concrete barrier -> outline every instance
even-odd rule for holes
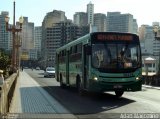
[[[9,112],[9,107],[13,96],[17,80],[19,72],[18,73],[14,73],[4,81],[3,85],[0,86],[1,90],[0,91],[0,114],[7,114],[5,113]]]

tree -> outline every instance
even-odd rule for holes
[[[0,49],[0,69],[4,71],[4,76],[6,74],[8,66],[12,65],[11,64],[11,60],[10,55],[6,53],[3,49]]]

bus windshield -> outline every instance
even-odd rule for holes
[[[118,43],[114,42],[107,42],[109,43],[100,42],[100,43],[92,44],[92,65],[93,67],[103,71],[104,72],[114,72],[112,71],[121,72],[132,71],[140,67],[141,66],[140,49],[139,44],[131,42],[132,43],[126,42],[122,42]]]

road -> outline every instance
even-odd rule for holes
[[[67,89],[62,89],[59,87],[59,83],[54,79],[56,78],[44,78],[43,75],[43,71],[39,70],[35,70],[33,71],[28,69],[24,70],[39,83],[49,94],[55,98],[67,109],[73,114],[79,115],[98,114],[100,113],[105,114],[110,114],[112,118],[114,112],[115,113],[160,113],[160,102],[159,104],[160,98],[160,90],[156,89],[152,89],[143,87],[143,90],[138,92],[125,92],[123,96],[122,97],[118,99],[116,98],[114,93],[110,92],[105,93],[100,95],[90,94],[83,96],[78,95],[78,93],[73,88]]]

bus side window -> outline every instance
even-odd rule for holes
[[[82,44],[78,44],[77,47],[77,52],[80,53],[82,52]]]

